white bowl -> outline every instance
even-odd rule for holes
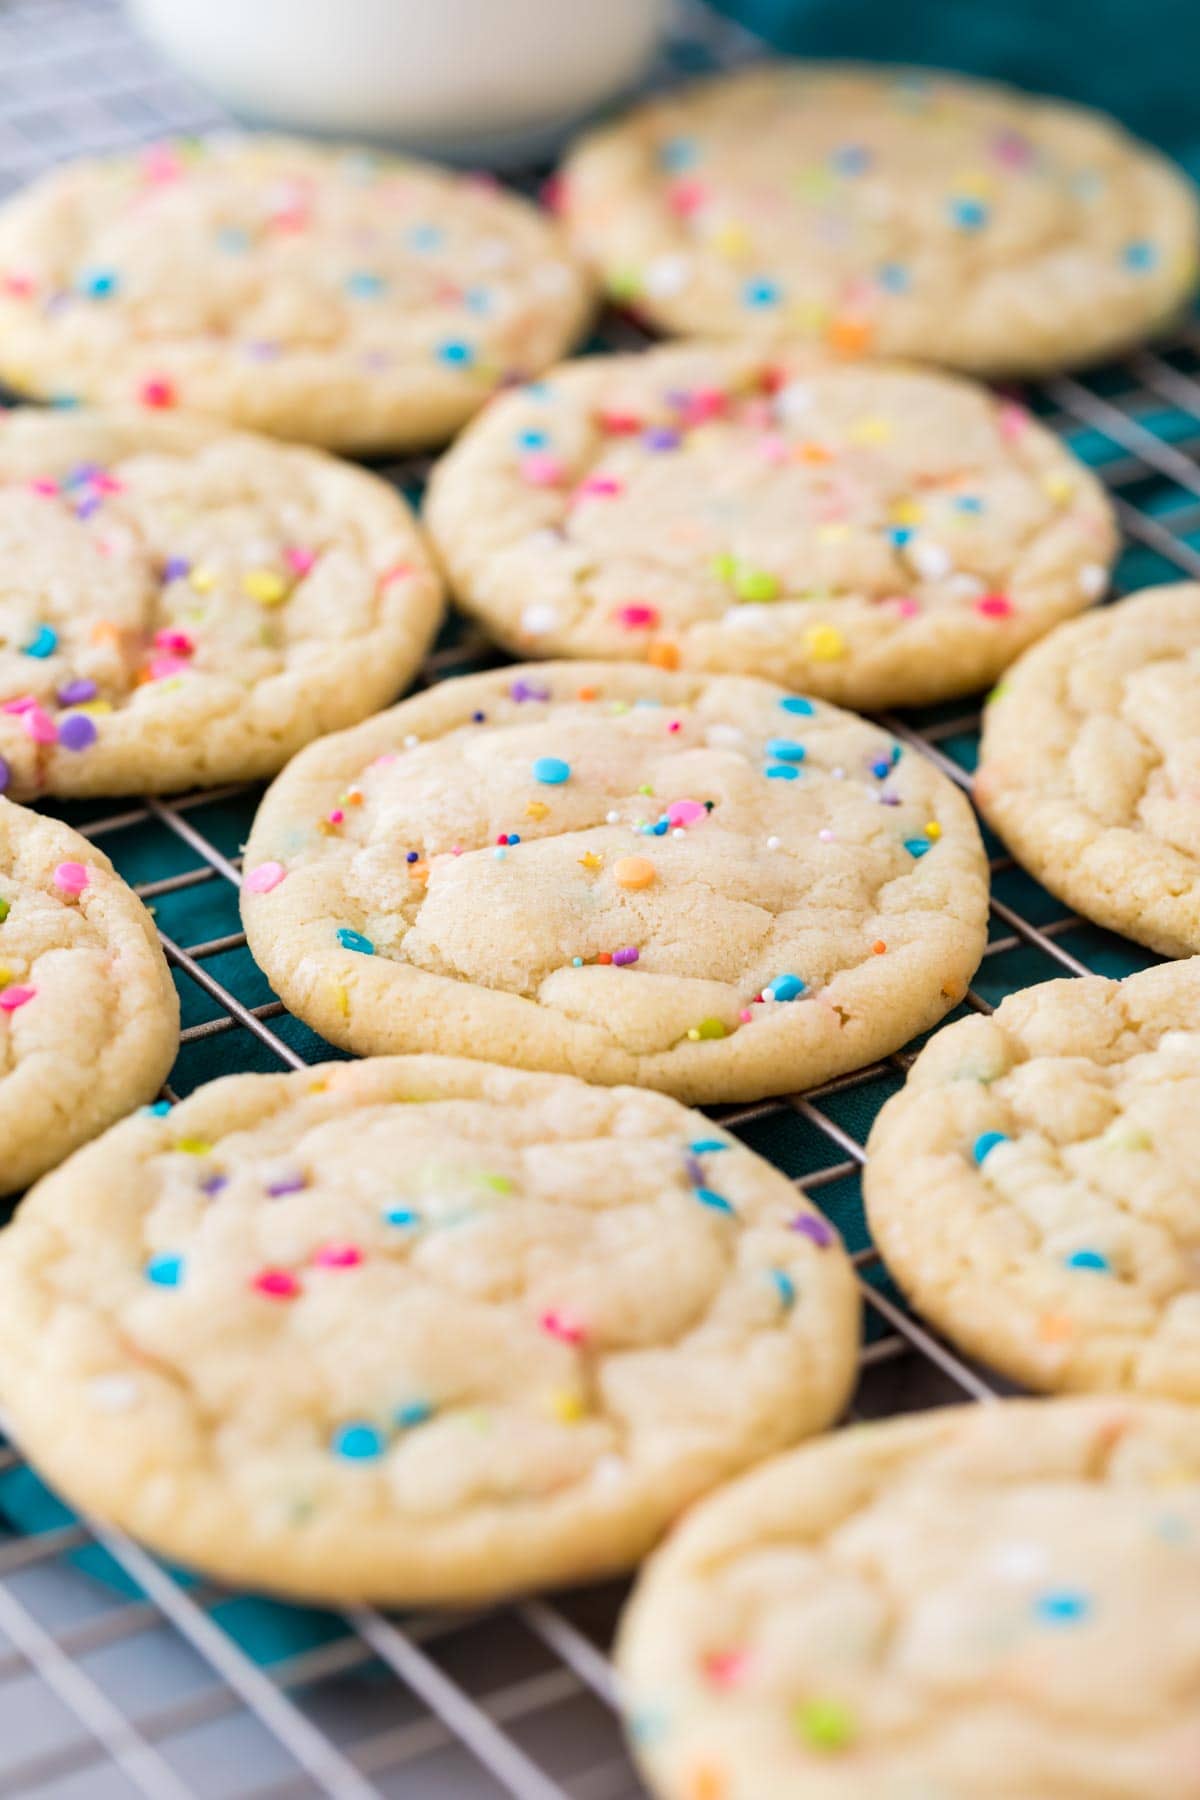
[[[183,71],[246,120],[280,127],[383,140],[455,160],[505,161],[546,151],[581,117],[630,86],[647,67],[662,32],[668,0],[128,0],[139,26]]]

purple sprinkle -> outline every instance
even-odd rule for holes
[[[2,757],[0,757],[0,794],[4,793],[10,784],[11,778],[11,768],[7,761]]]
[[[302,1174],[296,1174],[285,1176],[274,1182],[267,1185],[266,1192],[270,1197],[280,1197],[303,1190],[307,1185],[307,1178]]]
[[[190,561],[185,557],[174,556],[167,559],[163,569],[163,581],[168,582],[184,578],[189,574],[191,566]]]
[[[95,699],[98,692],[97,684],[89,678],[77,678],[65,684],[57,690],[57,699],[59,704],[64,707],[83,705]]]
[[[901,797],[893,793],[883,792],[879,797],[881,803],[888,806],[894,807],[901,805]]]
[[[626,947],[618,950],[613,954],[612,960],[614,965],[619,966],[629,965],[637,962],[639,954],[637,947]]]
[[[78,465],[70,471],[65,480],[63,485],[69,488],[87,485],[97,477],[102,471],[101,465],[91,462]]]
[[[651,451],[669,451],[678,448],[681,441],[679,432],[667,427],[654,427],[647,430],[643,435],[642,441],[645,448]]]
[[[95,742],[98,735],[96,726],[90,718],[82,714],[74,713],[63,719],[58,729],[58,743],[65,749],[76,752],[83,751]]]
[[[546,702],[550,700],[551,694],[549,687],[542,687],[519,678],[512,683],[509,690],[511,699],[517,703],[532,701]]]
[[[706,1179],[705,1172],[701,1163],[697,1157],[689,1155],[684,1160],[685,1171],[692,1184],[698,1187],[706,1185]]]
[[[89,495],[74,508],[76,517],[81,520],[86,520],[92,517],[100,508],[103,503],[102,497],[98,495]]]
[[[791,1228],[808,1238],[819,1248],[827,1248],[835,1242],[835,1234],[832,1227],[822,1218],[815,1214],[802,1213],[795,1216],[791,1221]]]
[[[229,1177],[220,1173],[207,1176],[201,1183],[201,1191],[207,1195],[215,1195],[227,1186],[229,1182]]]

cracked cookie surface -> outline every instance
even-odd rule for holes
[[[154,145],[133,155],[66,164],[7,201],[0,213],[0,372],[16,390],[52,400],[194,410],[286,439],[362,453],[444,441],[504,381],[531,375],[566,352],[590,313],[589,284],[566,250],[554,223],[523,199],[485,181],[364,151],[258,135]]]
[[[195,418],[151,417],[133,412],[60,415],[29,410],[0,418],[0,552],[5,572],[0,598],[0,790],[19,800],[47,793],[75,796],[175,790],[270,775],[312,737],[355,722],[393,699],[412,676],[441,616],[441,587],[411,514],[385,482],[316,451],[283,445]]]
[[[1200,948],[1200,584],[1178,584],[1149,590],[1057,629],[1016,663],[986,710],[975,789],[976,802],[1018,860],[1051,891],[1082,916],[1170,956],[1191,956]]]
[[[238,1076],[203,1087],[167,1116],[130,1119],[38,1186],[0,1241],[0,1397],[24,1450],[65,1495],[191,1566],[231,1582],[335,1600],[463,1602],[627,1568],[698,1493],[832,1420],[848,1398],[857,1355],[858,1291],[837,1235],[787,1178],[701,1117],[660,1095],[506,1071],[480,1062],[420,1057],[331,1065],[285,1076]]]
[[[1028,1385],[1048,1389],[1129,1390],[1200,1403],[1200,960],[1196,957],[1120,980],[1060,979],[1006,998],[993,1017],[960,1020],[934,1036],[913,1065],[905,1088],[885,1105],[871,1132],[864,1188],[873,1239],[915,1307],[959,1346]]]
[[[930,703],[986,686],[1034,639],[1099,597],[1118,543],[1111,508],[1097,480],[1022,408],[965,381],[898,365],[836,366],[793,351],[773,355],[757,347],[686,346],[567,364],[490,406],[434,471],[425,515],[457,594],[492,634],[517,654],[624,657],[676,667],[763,676],[859,709]]]
[[[154,1098],[174,1059],[179,1033],[179,1002],[149,913],[99,850],[63,824],[0,799],[0,1195],[17,1191],[132,1108]]]
[[[1104,357],[1147,334],[1175,313],[1197,281],[1196,193],[1182,171],[1099,114],[995,85],[918,70],[778,62],[667,93],[585,138],[564,165],[563,204],[571,236],[617,297],[662,329],[682,334],[753,335],[820,342],[840,353],[907,356],[994,376],[1047,373]]]
[[[988,869],[967,802],[928,760],[856,717],[757,680],[668,674],[632,664],[522,665],[446,682],[298,756],[264,798],[247,847],[242,908],[251,951],[287,1006],[331,1041],[360,1053],[423,1049],[660,1088],[691,1101],[751,1099],[800,1087],[872,1061],[938,1020],[962,997],[985,943]]]
[[[1147,1800],[1194,1800],[1200,1793],[1200,1431],[1194,1407],[1116,1399],[1012,1401],[844,1430],[756,1470],[695,1508],[643,1573],[621,1630],[617,1657],[635,1749],[655,1795],[671,1800],[909,1800]]]

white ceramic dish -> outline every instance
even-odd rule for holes
[[[662,30],[669,0],[128,0],[136,22],[180,69],[248,122],[382,141],[455,160],[504,162],[550,150],[569,126],[633,84],[651,61]]]

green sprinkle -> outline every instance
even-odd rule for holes
[[[853,1713],[847,1706],[837,1700],[817,1699],[803,1703],[794,1712],[794,1725],[799,1734],[812,1749],[828,1753],[834,1753],[848,1748],[855,1740],[857,1728]]]

